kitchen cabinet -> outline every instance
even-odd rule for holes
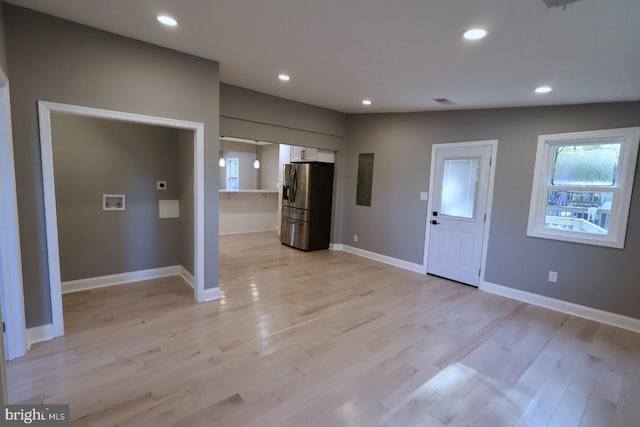
[[[320,149],[311,147],[291,146],[290,155],[290,162],[314,162],[335,163],[335,155],[333,151]]]

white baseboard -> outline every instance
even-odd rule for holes
[[[343,245],[338,243],[330,243],[329,248],[329,250],[338,251],[344,250],[343,249]]]
[[[636,332],[640,332],[640,319],[633,318],[626,316],[597,309],[573,303],[552,298],[496,284],[484,281],[480,286],[480,290],[530,304],[547,308],[580,317],[629,330]]]
[[[189,283],[188,279],[182,275],[181,266],[170,266],[160,268],[136,271],[118,274],[102,276],[63,282],[61,285],[63,294],[104,287],[146,280],[155,279],[169,276],[180,275]],[[194,283],[193,280],[189,284]]]
[[[335,247],[329,249],[337,250],[341,250],[356,255],[391,265],[400,268],[419,273],[427,274],[423,265],[410,262],[403,260],[372,252],[342,244],[331,244]]]
[[[193,275],[184,267],[180,265],[181,266],[177,266],[178,270],[178,274],[194,289],[195,289],[195,279]]]
[[[28,351],[33,344],[45,341],[52,340],[54,337],[53,324],[46,324],[39,326],[35,327],[26,329],[27,347]]]
[[[220,294],[220,289],[221,288],[218,287],[214,288],[204,289],[204,296],[203,301],[207,302],[220,299],[221,295]]]

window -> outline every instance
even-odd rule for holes
[[[527,233],[530,236],[620,248],[624,247],[625,236],[640,136],[640,127],[539,136]]]
[[[226,190],[239,190],[239,158],[229,158],[226,162],[226,179],[227,183]]]
[[[478,171],[480,159],[476,158],[471,158],[467,159],[444,159],[440,211],[440,215],[471,219],[474,217],[476,194],[478,180]]]

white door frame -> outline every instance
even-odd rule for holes
[[[479,281],[479,286],[483,285],[485,275],[487,250],[488,246],[493,200],[496,159],[498,144],[498,140],[483,140],[481,141],[473,141],[436,144],[432,145],[431,160],[429,183],[429,194],[426,219],[425,232],[425,243],[423,259],[423,269],[426,274],[428,270],[429,242],[430,221],[432,220],[432,203],[434,191],[434,187],[436,163],[436,148],[455,148],[466,147],[491,146],[491,163],[489,174],[486,215],[487,213],[487,218],[484,224],[482,252],[481,259],[481,271]]]
[[[5,341],[6,345],[6,358],[10,360],[24,355],[27,349],[21,256],[14,160],[11,121],[9,87],[9,81],[4,73],[0,68],[0,119],[3,123],[0,139],[0,277],[3,318],[6,323]]]
[[[205,300],[204,275],[204,124],[200,123],[153,116],[151,116],[42,101],[38,102],[44,195],[46,234],[49,271],[49,283],[51,298],[53,337],[63,336],[64,332],[64,327],[59,253],[53,154],[51,126],[51,113],[65,113],[88,117],[99,118],[138,123],[190,130],[194,131],[194,171],[195,179],[194,218],[195,222],[194,231],[195,261],[194,271],[195,291],[195,300],[200,302]]]

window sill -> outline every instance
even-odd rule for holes
[[[595,235],[584,233],[568,232],[552,231],[544,229],[544,231],[536,230],[528,230],[526,235],[529,237],[541,238],[566,242],[584,244],[614,248],[619,249],[624,249],[624,241],[620,242],[612,239],[609,235],[607,240],[597,235]]]

